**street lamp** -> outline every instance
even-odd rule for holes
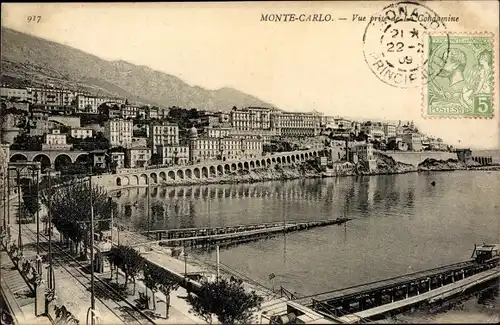
[[[91,325],[94,325],[95,317],[94,319],[95,309],[95,305],[94,282],[94,214],[92,192],[92,167],[90,167],[89,181],[90,203],[90,213],[91,221],[90,219],[91,241],[91,255],[90,253],[91,265],[91,306],[88,312],[92,313],[91,321]]]
[[[1,176],[2,180],[3,196],[2,194],[3,206],[3,230],[6,234],[7,230],[7,215],[6,202],[7,192],[6,194],[7,188],[7,175],[6,173],[2,173]]]

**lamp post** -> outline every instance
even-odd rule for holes
[[[92,192],[92,167],[90,167],[89,181],[90,199],[90,215],[91,221],[90,219],[91,237],[91,252],[90,256],[91,262],[91,305],[90,309],[92,313],[91,321],[91,325],[94,325],[95,304],[94,281],[94,214]]]
[[[147,180],[147,190],[146,188],[147,194],[147,207],[146,205],[147,213],[147,237],[149,240],[150,236],[150,199],[151,201],[150,192],[150,180]]]
[[[48,210],[47,214],[48,224],[48,259],[49,263],[48,272],[48,292],[55,292],[55,279],[53,270],[52,255],[52,197],[52,191],[51,176],[52,168],[47,168],[48,178]]]
[[[37,168],[36,173],[36,209],[37,207],[36,213],[36,217],[37,241],[37,256],[41,255],[40,254],[40,251],[39,246],[40,242],[39,231],[40,233],[39,224],[39,185],[40,169]],[[32,179],[34,179],[35,170],[31,170],[33,171],[32,175]]]
[[[113,244],[113,210],[112,197],[109,197],[108,199],[110,210],[110,215],[111,219],[110,224],[110,228],[111,244]]]
[[[3,207],[3,227],[5,234],[7,230],[7,219],[6,200],[7,193],[6,192],[7,188],[6,183],[7,177],[6,173],[2,173],[1,175],[2,179],[2,189],[3,189],[2,193]]]
[[[185,266],[184,264],[185,268],[184,273],[185,273],[185,277],[187,280],[187,261],[188,255],[185,250],[184,248],[184,260],[185,264],[184,262]]]

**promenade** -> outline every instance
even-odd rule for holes
[[[139,312],[133,308],[139,296],[139,292],[145,293],[146,288],[141,280],[136,280],[136,291],[132,293],[132,285],[130,281],[127,290],[116,289],[126,281],[121,272],[117,282],[114,278],[111,282],[109,273],[95,273],[95,303],[98,317],[100,324],[194,324],[202,324],[204,321],[190,313],[190,304],[185,300],[187,293],[183,287],[171,292],[169,317],[165,319],[165,296],[161,293],[156,293],[156,309]],[[64,305],[82,324],[86,323],[87,312],[90,305],[90,274],[86,262],[83,266],[70,256],[64,249],[57,240],[60,236],[55,229],[52,239],[52,252],[54,269],[56,281],[56,292],[55,305],[59,307]],[[13,293],[10,298],[16,300],[17,305],[22,305],[22,318],[18,320],[20,324],[50,324],[48,317],[34,317],[34,298],[26,300],[19,295],[19,288],[29,289],[20,273],[14,266],[6,251],[2,251],[2,268],[9,272],[2,272],[2,284]],[[26,259],[34,260],[36,256],[36,224],[22,224],[23,253]],[[40,236],[40,250],[42,255],[47,254],[48,244],[46,236]],[[18,231],[17,225],[12,225],[12,238],[17,241]],[[110,287],[115,288],[122,296],[113,291]],[[11,206],[12,210],[18,207]],[[52,318],[54,313],[50,311]],[[148,295],[152,296],[149,290]]]

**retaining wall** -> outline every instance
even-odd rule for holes
[[[431,158],[438,160],[458,159],[457,154],[453,152],[409,152],[387,151],[381,151],[381,153],[393,158],[395,161],[412,165],[416,167],[422,162],[426,159]]]

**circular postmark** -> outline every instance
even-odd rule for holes
[[[385,7],[380,13],[371,17],[363,36],[363,49],[365,60],[372,71],[381,81],[394,87],[405,88],[419,87],[440,73],[447,60],[449,45],[449,37],[446,35],[442,37],[442,48],[441,55],[440,66],[433,65],[431,70],[427,67],[429,51],[429,40],[425,40],[434,32],[444,33],[446,29],[444,23],[436,13],[424,5],[412,2],[398,2]]]

